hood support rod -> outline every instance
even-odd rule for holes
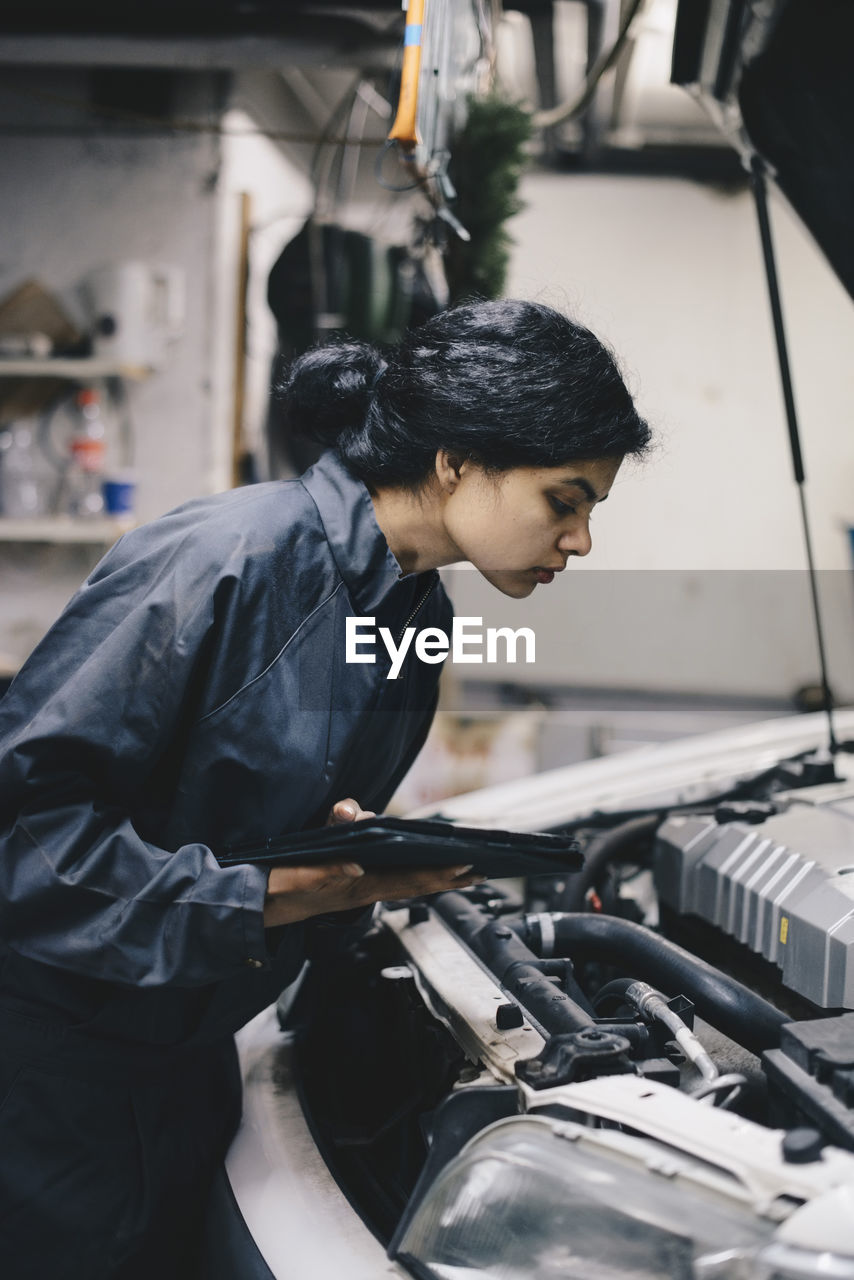
[[[751,181],[756,208],[776,344],[795,480],[798,491],[808,568],[814,621],[818,648],[823,699],[828,721],[830,754],[835,756],[838,746],[834,731],[831,694],[828,679],[824,636],[811,534],[805,496],[805,476],[783,318],[767,199],[766,167],[760,156],[753,154],[750,165]]]

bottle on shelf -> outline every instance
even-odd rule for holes
[[[106,432],[98,391],[93,388],[80,388],[75,397],[75,418],[74,429],[69,442],[69,458],[65,481],[65,512],[76,518],[90,518],[102,516],[104,512],[103,484],[106,458]]]
[[[45,473],[45,462],[36,445],[31,427],[25,422],[11,424],[0,431],[0,516],[9,519],[33,518],[44,515],[48,507],[48,477]]]

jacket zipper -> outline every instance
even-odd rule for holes
[[[406,630],[421,610],[434,589],[438,580],[438,575],[433,578],[428,588],[421,598],[401,629],[396,641],[396,646],[399,648]],[[396,679],[403,679],[403,671],[401,670]]]

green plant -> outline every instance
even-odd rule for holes
[[[523,207],[518,195],[518,185],[526,159],[524,148],[532,133],[531,114],[519,106],[493,96],[469,100],[466,123],[452,144],[448,173],[457,195],[452,211],[472,237],[468,243],[455,236],[449,237],[445,255],[445,265],[451,303],[470,297],[495,298],[502,294],[506,278],[511,238],[503,225]]]

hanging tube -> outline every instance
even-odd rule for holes
[[[417,143],[416,121],[418,101],[418,93],[422,48],[422,40],[425,0],[409,0],[405,30],[399,103],[394,123],[388,136],[389,140],[398,142],[404,150],[413,150]]]

